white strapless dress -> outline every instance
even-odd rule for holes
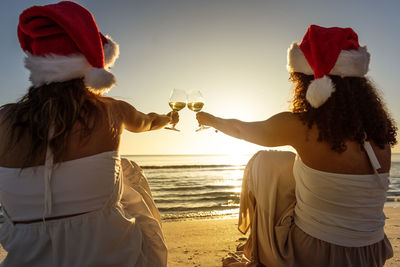
[[[19,221],[36,220],[42,218],[45,187],[43,179],[44,166],[33,167],[22,169],[0,167],[0,201],[4,210],[5,220],[0,229],[0,243],[8,253],[1,266],[116,266],[167,266],[167,250],[162,232],[160,215],[153,201],[148,183],[140,167],[132,161],[119,157],[117,152],[111,151],[61,163],[54,168],[51,181],[52,217],[84,213],[80,215],[30,223],[13,223]]]

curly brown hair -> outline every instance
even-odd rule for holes
[[[296,72],[290,73],[290,80],[295,84],[292,112],[298,114],[303,122],[310,130],[314,123],[318,128],[319,132],[318,141],[324,141],[330,144],[332,150],[341,153],[347,149],[345,141],[354,141],[363,146],[365,138],[365,133],[368,140],[371,140],[381,148],[388,144],[392,146],[396,144],[397,128],[394,121],[387,112],[384,103],[372,84],[367,78],[361,77],[344,77],[329,75],[334,85],[336,90],[324,104],[318,108],[313,108],[306,99],[306,95],[307,89],[314,76]]]
[[[5,111],[4,121],[8,121],[10,125],[11,142],[9,144],[9,149],[19,142],[26,133],[30,140],[30,144],[24,166],[39,154],[44,152],[47,146],[49,129],[52,124],[54,128],[54,135],[49,141],[49,145],[53,152],[55,162],[60,162],[64,153],[67,148],[67,141],[75,122],[81,125],[80,139],[83,141],[88,137],[96,125],[96,121],[100,113],[106,109],[99,97],[87,89],[82,79],[68,80],[70,81],[53,83],[36,87],[30,87],[27,93],[18,102],[4,105],[0,109]]]

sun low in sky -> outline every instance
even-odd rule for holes
[[[109,35],[120,44],[121,54],[113,70],[119,84],[106,95],[127,101],[144,113],[154,112],[167,113],[171,110],[168,103],[171,90],[176,87],[187,91],[200,90],[204,97],[204,111],[226,118],[236,118],[247,121],[264,120],[276,113],[289,110],[293,90],[289,81],[286,66],[286,55],[289,45],[294,41],[300,42],[309,24],[316,24],[326,27],[351,27],[358,33],[361,46],[366,44],[371,55],[369,76],[382,93],[390,112],[396,121],[400,121],[400,91],[398,87],[398,71],[395,67],[400,61],[398,50],[400,21],[398,17],[400,2],[395,0],[382,3],[378,1],[289,1],[190,0],[114,1],[100,0],[77,1],[93,13],[101,32]],[[252,153],[262,148],[218,133],[211,129],[195,132],[198,127],[194,112],[186,107],[180,111],[179,132],[164,129],[148,133],[124,133],[121,148],[121,154],[169,154]],[[42,5],[58,1],[19,1],[5,0],[0,13],[0,28],[2,39],[1,56],[2,60],[0,104],[14,102],[25,93],[29,85],[28,73],[23,66],[23,53],[19,46],[16,30],[20,12],[32,5]],[[394,152],[400,152],[398,145]]]

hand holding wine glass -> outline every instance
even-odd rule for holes
[[[211,126],[213,121],[215,120],[215,116],[212,115],[206,112],[199,112],[196,114],[196,118],[199,124],[200,125]]]
[[[182,90],[174,88],[171,93],[169,100],[169,105],[170,107],[173,111],[177,112],[182,109],[186,106],[187,96],[186,92]],[[165,127],[165,129],[180,131],[179,129],[175,128],[175,124],[173,124],[172,127]]]
[[[166,114],[169,118],[170,120],[169,124],[171,124],[176,125],[179,121],[179,114],[178,112],[173,110]]]
[[[205,102],[203,97],[200,91],[191,91],[188,95],[188,108],[193,111],[197,113],[198,112],[203,108]],[[200,126],[196,131],[196,132],[202,130],[210,128],[203,125],[198,125]]]

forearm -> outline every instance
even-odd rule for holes
[[[131,105],[123,101],[114,101],[114,105],[116,105],[118,111],[122,116],[123,124],[124,128],[131,132],[142,132],[160,129],[170,123],[174,123],[176,124],[179,120],[179,116],[177,112],[171,112],[165,115],[158,114],[153,112],[145,114],[137,110]]]
[[[213,127],[218,130],[230,136],[250,142],[261,146],[272,147],[286,145],[291,145],[296,148],[298,132],[298,129],[303,129],[304,127],[301,121],[294,114],[287,112],[279,113],[264,121],[245,122],[235,119],[224,119],[217,117],[205,112],[199,112],[196,116],[199,124]]]
[[[168,124],[170,123],[170,117],[166,115],[162,115],[155,113],[150,113],[146,115],[148,116],[150,121],[149,122],[148,131],[153,130],[161,129],[162,128]]]
[[[219,131],[223,132],[223,133],[239,139],[243,139],[243,127],[245,123],[239,120],[235,119],[225,119],[217,117],[213,117],[212,121],[211,119],[209,125]]]

